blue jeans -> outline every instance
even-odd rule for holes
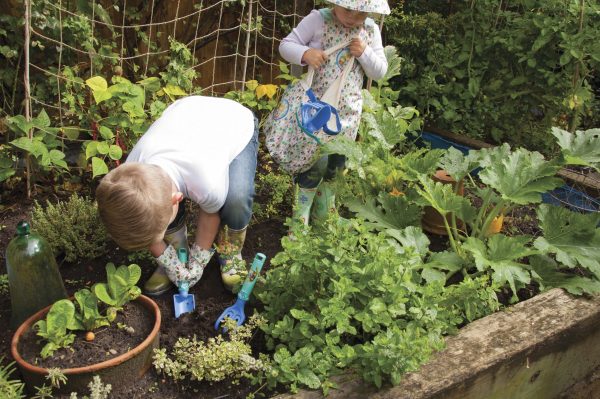
[[[330,154],[322,157],[308,170],[299,174],[294,177],[295,182],[302,188],[309,188],[309,189],[317,187],[322,180],[331,180],[335,175],[338,170],[343,168],[345,164],[345,156],[338,154]]]
[[[220,210],[221,224],[225,225],[234,230],[239,230],[244,228],[248,225],[252,215],[252,210],[253,200],[255,193],[255,185],[254,181],[257,164],[258,140],[258,121],[255,117],[255,126],[254,133],[250,141],[238,156],[233,160],[229,166],[229,188],[225,203]]]

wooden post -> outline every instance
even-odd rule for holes
[[[31,121],[31,99],[29,75],[29,67],[30,57],[29,52],[30,44],[31,0],[25,0],[25,21],[24,44],[24,79],[25,101],[25,117],[28,122]],[[26,174],[27,198],[31,199],[31,165],[30,154],[26,153],[25,158]],[[30,129],[27,134],[29,139],[33,140],[33,129]]]

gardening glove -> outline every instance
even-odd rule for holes
[[[162,266],[170,280],[174,283],[177,284],[182,281],[188,282],[190,288],[198,282],[203,274],[204,268],[208,262],[214,251],[215,250],[200,250],[195,243],[190,252],[190,256],[191,258],[189,264],[187,265],[179,260],[177,252],[171,243],[163,253],[156,259],[159,265]],[[204,263],[199,262],[198,259],[203,259],[202,255],[207,259]]]

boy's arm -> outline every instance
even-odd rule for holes
[[[197,228],[196,232],[195,241],[196,245],[203,249],[210,249],[214,241],[218,231],[220,223],[220,217],[219,213],[208,213],[201,209],[200,208],[199,214],[197,220]]]
[[[314,9],[310,14],[303,18],[297,26],[292,31],[289,35],[282,40],[279,47],[279,51],[282,57],[287,61],[293,64],[304,65],[302,61],[302,57],[305,52],[310,49],[309,44],[313,41],[318,41],[322,35],[324,22],[320,12]]]
[[[385,55],[380,32],[378,26],[374,23],[374,30],[373,41],[370,46],[367,44],[361,56],[357,58],[363,69],[367,77],[376,80],[381,79],[387,71],[388,65]]]

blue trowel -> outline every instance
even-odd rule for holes
[[[181,314],[192,312],[195,308],[195,298],[193,294],[189,294],[189,281],[178,281],[177,284],[179,293],[173,295],[175,317],[179,318]],[[177,253],[179,259],[182,263],[186,264],[188,260],[187,248],[179,248]]]

